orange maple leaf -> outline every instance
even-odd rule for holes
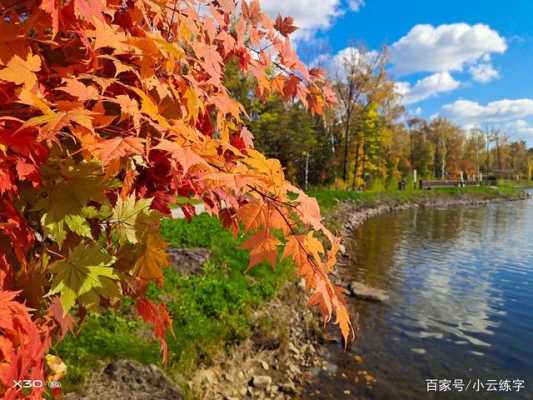
[[[144,297],[142,297],[137,301],[136,306],[138,312],[146,323],[151,323],[153,326],[154,335],[155,335],[160,344],[163,357],[163,362],[166,364],[168,360],[168,346],[165,337],[167,330],[174,334],[172,326],[172,321],[165,304],[156,304]]]
[[[116,137],[116,138],[105,140],[96,144],[91,146],[89,150],[105,165],[106,165],[113,161],[127,156],[144,154],[144,147],[143,140],[137,137]]]
[[[269,262],[273,269],[275,268],[278,252],[278,247],[281,243],[277,238],[273,236],[269,230],[265,229],[258,232],[246,241],[242,246],[242,248],[250,250],[250,256],[249,269],[264,261]]]
[[[99,99],[99,94],[97,90],[94,86],[87,86],[78,80],[73,78],[64,78],[63,81],[66,85],[62,87],[57,88],[56,90],[64,91],[66,93],[77,98],[82,102]]]
[[[23,85],[28,89],[32,89],[37,82],[36,72],[40,71],[41,67],[41,58],[37,55],[33,55],[30,53],[25,60],[16,55],[12,58],[4,69],[0,70],[0,79],[9,82],[19,85]]]

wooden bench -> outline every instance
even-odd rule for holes
[[[420,189],[425,190],[429,190],[439,188],[443,188],[460,187],[466,182],[462,182],[458,180],[437,180],[429,181],[421,180],[420,183]]]

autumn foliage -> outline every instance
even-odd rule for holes
[[[136,298],[139,315],[153,325],[166,359],[165,333],[172,323],[164,305],[151,303],[143,294],[149,281],[161,282],[167,261],[166,245],[159,233],[159,220],[178,205],[189,219],[196,212],[186,199],[202,200],[208,212],[219,217],[227,228],[237,233],[241,228],[249,235],[244,247],[251,249],[250,268],[265,260],[274,267],[279,256],[292,258],[310,291],[310,304],[319,306],[326,322],[335,317],[346,340],[353,332],[340,290],[330,283],[328,274],[334,266],[339,242],[322,224],[317,202],[285,180],[280,163],[254,150],[252,134],[243,126],[247,116],[241,104],[231,97],[223,82],[224,64],[237,59],[241,71],[255,78],[257,96],[263,98],[275,92],[288,101],[298,100],[317,114],[335,99],[321,71],[307,68],[298,59],[288,37],[295,29],[291,17],[272,20],[261,11],[259,2],[224,0],[52,0],[32,1],[0,0],[0,293],[0,393],[8,400],[23,396],[12,387],[13,380],[45,377],[44,359],[49,346],[89,312],[116,305],[125,294]],[[41,398],[42,392],[34,389],[30,398]]]

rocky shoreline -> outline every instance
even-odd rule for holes
[[[398,202],[386,202],[373,206],[369,206],[358,203],[340,203],[332,217],[333,221],[344,221],[340,234],[344,238],[360,225],[370,218],[388,213],[401,211],[409,209],[431,207],[438,208],[442,208],[458,206],[480,206],[500,202],[504,202],[524,200],[530,197],[528,193],[522,191],[512,196],[506,196],[483,199],[466,196],[459,198],[451,197],[435,198],[431,199],[423,198],[406,203]]]

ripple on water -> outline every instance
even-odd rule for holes
[[[357,251],[352,278],[386,290],[391,300],[385,305],[359,304],[361,336],[353,347],[366,361],[361,367],[355,364],[349,354],[337,352],[338,373],[356,377],[358,367],[363,368],[377,377],[374,390],[365,393],[369,398],[399,400],[408,399],[419,400],[426,399],[424,378],[500,378],[530,376],[533,369],[533,349],[531,335],[533,331],[533,249],[530,242],[533,235],[533,200],[510,204],[496,204],[485,207],[434,209],[417,209],[373,218],[356,230]],[[358,386],[346,382],[320,381],[320,387],[327,387],[328,398],[345,398],[338,388],[349,389],[354,394],[361,392]],[[533,399],[533,392],[513,396],[517,399]]]

